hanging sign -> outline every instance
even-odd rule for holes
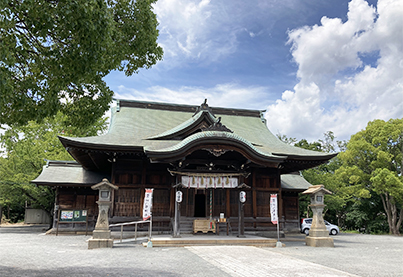
[[[270,204],[271,222],[274,224],[278,224],[278,214],[277,209],[278,211],[277,198],[277,194],[271,194],[270,200]]]
[[[145,194],[143,209],[143,221],[144,221],[151,218],[152,200],[153,189],[146,189]]]
[[[183,195],[182,191],[177,191],[176,194],[176,202],[181,203],[182,201],[182,195]]]
[[[240,201],[241,203],[245,203],[246,201],[246,192],[245,191],[241,191],[240,194]]]

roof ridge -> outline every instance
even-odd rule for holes
[[[134,100],[128,100],[113,98],[119,103],[119,107],[128,107],[149,109],[166,110],[172,111],[191,112],[195,113],[200,106],[200,105],[177,104],[173,103],[157,102],[146,101]],[[241,116],[247,116],[258,117],[260,118],[262,113],[267,110],[262,110],[242,109],[236,108],[214,107],[210,107],[214,114],[219,114]]]

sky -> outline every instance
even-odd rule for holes
[[[160,33],[158,43],[164,48],[164,58],[150,69],[141,69],[139,73],[127,78],[123,72],[114,71],[103,79],[115,93],[115,98],[199,105],[207,98],[209,106],[263,110],[271,133],[311,141],[322,139],[325,132],[332,131],[338,140],[348,140],[350,136],[365,128],[368,122],[377,119],[403,118],[403,0],[355,0],[349,1],[335,0],[160,0],[153,6],[159,23],[158,29]]]

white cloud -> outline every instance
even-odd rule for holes
[[[379,0],[376,10],[363,0],[352,0],[349,4],[348,20],[343,23],[341,19],[330,19],[323,16],[320,26],[304,27],[289,32],[289,41],[292,45],[291,51],[294,59],[298,66],[297,76],[300,83],[294,87],[294,91],[284,91],[282,99],[269,106],[266,116],[272,131],[294,137],[316,140],[326,131],[332,131],[341,139],[349,139],[350,135],[366,127],[367,122],[376,119],[386,119],[403,117],[403,36],[402,32],[403,20],[403,1],[395,0]],[[369,54],[379,50],[379,59],[373,64],[367,64],[360,58],[362,54]],[[305,130],[310,130],[309,135]],[[280,118],[280,120],[269,120]]]
[[[145,91],[140,91],[122,86],[119,87],[118,92],[115,92],[115,97],[119,99],[129,99],[145,101],[149,101],[173,103],[182,104],[199,105],[204,102],[204,99],[208,99],[208,103],[210,106],[221,107],[226,107],[250,109],[262,109],[270,103],[261,99],[270,99],[267,95],[267,88],[263,87],[243,87],[237,84],[220,84],[211,88],[189,87],[182,87],[176,90],[158,86],[151,87]],[[247,103],[245,103],[245,99],[247,99]]]
[[[164,48],[164,62],[159,63],[158,66],[169,68],[181,67],[193,62],[205,64],[211,64],[236,52],[246,30],[251,39],[264,33],[269,33],[277,19],[299,4],[300,0],[275,1],[259,0],[252,3],[247,1],[220,1],[198,0],[160,0],[154,5],[154,10],[160,23],[159,28],[160,32],[159,43]]]
[[[220,10],[215,9],[209,0],[196,1],[176,0],[159,0],[155,6],[155,10],[160,26],[160,35],[159,42],[165,51],[164,59],[169,62],[164,63],[164,66],[176,67],[183,63],[184,59],[192,60],[199,59],[206,61],[215,61],[222,55],[227,55],[235,51],[237,42],[236,39],[237,27],[233,28],[225,23],[229,18],[219,14]]]

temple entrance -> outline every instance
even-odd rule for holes
[[[204,193],[204,191],[197,191],[197,192],[195,195],[195,206],[194,217],[205,217],[206,215],[206,196]]]

